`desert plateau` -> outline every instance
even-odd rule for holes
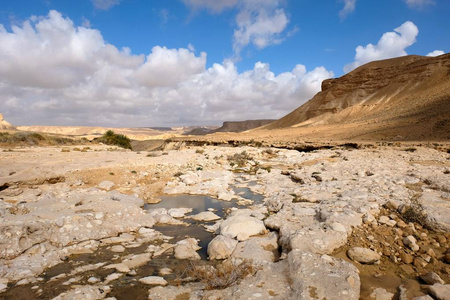
[[[0,7],[0,299],[11,300],[267,300],[450,300],[450,57],[448,40],[450,3],[443,0],[398,0],[375,3],[353,0],[324,1],[264,0],[171,1],[81,0],[75,4],[62,1],[5,1]]]

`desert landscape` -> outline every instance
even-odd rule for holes
[[[2,118],[0,173],[1,222],[0,229],[0,298],[5,299],[448,299],[450,287],[450,54],[433,58],[412,56],[369,63],[340,78],[324,81],[320,94],[284,118],[255,129],[242,125],[241,132],[217,132],[199,136],[171,133],[170,138],[142,130],[139,134],[149,136],[129,141],[135,151],[98,139],[107,129],[96,130],[95,140],[86,138],[92,131],[60,129],[39,127],[14,127]],[[407,110],[403,102],[415,100],[417,104]],[[125,137],[131,130],[125,129],[114,135]],[[69,137],[84,134],[84,139]]]
[[[2,0],[0,7],[0,300],[360,300],[450,300],[450,39],[450,0],[395,0],[391,1],[203,0],[151,1],[139,0],[86,0],[70,1]]]

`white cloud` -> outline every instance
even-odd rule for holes
[[[408,6],[409,8],[416,9],[420,9],[430,5],[434,5],[436,3],[432,0],[404,0],[404,1]]]
[[[207,0],[183,0],[184,3],[195,10],[206,9],[213,13],[219,13],[228,8],[237,8],[237,14],[235,19],[237,27],[234,32],[233,39],[233,50],[238,58],[243,48],[251,44],[260,49],[264,48],[270,45],[281,43],[285,37],[289,36],[296,32],[299,28],[295,28],[290,32],[283,35],[283,33],[286,29],[289,22],[289,17],[281,6],[283,0],[217,0],[213,1]]]
[[[289,22],[289,20],[284,10],[279,7],[280,3],[276,0],[272,1],[273,0],[258,1],[254,0],[245,0],[243,6],[236,17],[236,22],[238,27],[234,32],[234,38],[233,49],[238,56],[242,49],[251,43],[260,49],[267,47],[268,45],[281,43],[283,39],[281,35],[286,28]]]
[[[92,0],[93,3],[96,8],[102,10],[107,10],[119,4],[121,0]]]
[[[213,13],[219,13],[226,9],[234,7],[238,2],[238,0],[212,0],[214,1],[208,0],[182,0],[185,4],[195,10],[206,9],[209,11]]]
[[[342,20],[346,19],[348,15],[352,13],[355,9],[356,5],[356,0],[341,0],[339,1],[344,2],[344,6],[342,10],[339,13],[340,19]]]
[[[399,27],[393,30],[395,32],[388,32],[383,34],[377,45],[369,44],[365,46],[358,46],[356,49],[355,61],[349,64],[345,65],[344,70],[347,73],[360,66],[371,61],[385,59],[407,55],[405,49],[415,43],[419,31],[416,25],[410,21],[407,21]]]
[[[441,50],[434,50],[434,51],[427,54],[426,56],[431,57],[439,56],[445,54],[445,52]]]
[[[0,26],[0,110],[15,124],[101,125],[108,126],[165,126],[197,124],[217,124],[222,121],[280,117],[304,103],[320,90],[322,80],[332,77],[333,73],[322,67],[309,71],[302,65],[298,65],[291,71],[275,75],[268,64],[259,62],[250,70],[239,72],[231,60],[206,68],[206,53],[195,54],[193,47],[172,49],[156,45],[147,56],[131,54],[131,50],[126,48],[119,50],[113,45],[106,43],[98,30],[82,27],[75,27],[71,20],[63,17],[56,11],[52,11],[45,17],[37,17],[7,31],[4,26]]]

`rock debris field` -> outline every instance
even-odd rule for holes
[[[0,153],[0,299],[450,299],[450,153],[427,147],[410,148],[398,146],[367,145],[358,149],[341,147],[305,152],[273,148],[203,146],[151,152],[134,152],[100,145],[88,147],[39,147],[4,149]],[[198,206],[194,209],[182,196],[202,195],[226,206]],[[176,207],[151,207],[172,195],[179,197]],[[261,195],[257,202],[247,195]]]

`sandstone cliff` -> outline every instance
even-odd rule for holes
[[[10,124],[10,123],[5,120],[4,119],[2,114],[0,114],[0,129],[14,129],[14,126]]]
[[[410,139],[421,139],[428,135],[437,138],[450,139],[450,53],[435,57],[408,56],[368,63],[339,78],[326,80],[322,84],[322,91],[317,94],[308,102],[279,120],[267,125],[264,129],[303,128],[330,125],[335,127],[347,124],[356,124],[354,137],[368,135],[362,128],[368,128],[373,132],[378,131],[381,135],[385,131],[389,131],[390,135],[397,133]]]

